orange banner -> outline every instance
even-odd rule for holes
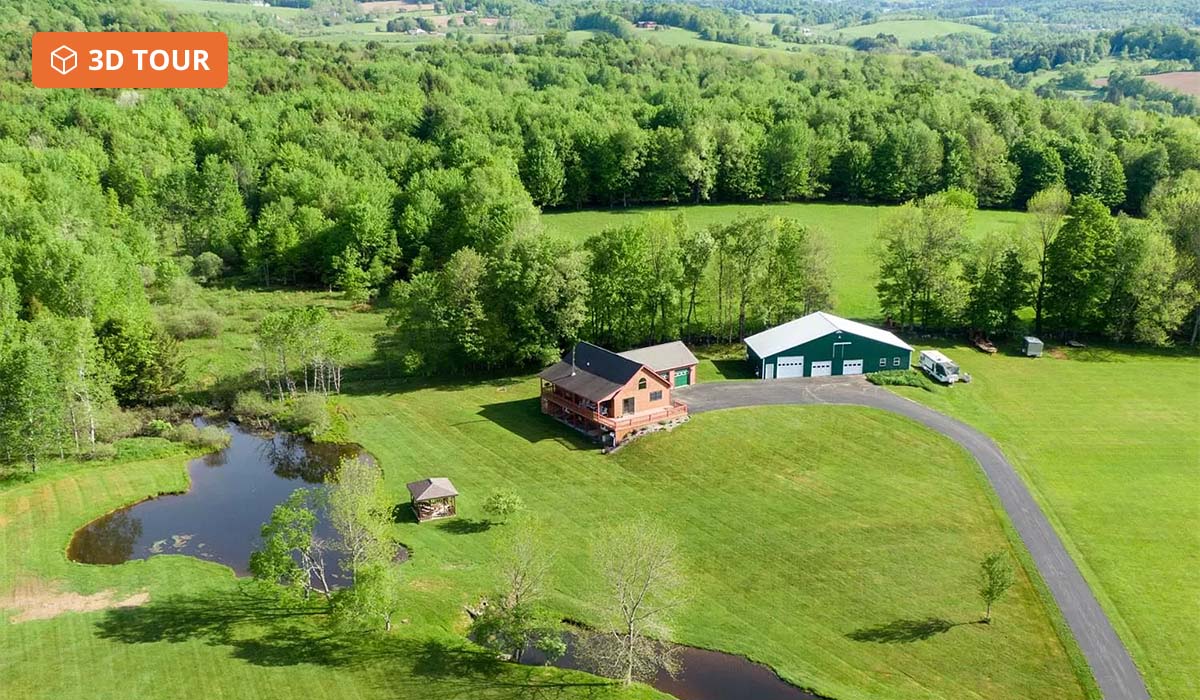
[[[226,86],[228,79],[228,38],[223,32],[37,32],[33,38],[32,84],[42,88],[220,88]]]

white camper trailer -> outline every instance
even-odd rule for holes
[[[969,381],[969,375],[960,372],[958,365],[941,352],[934,350],[921,350],[920,355],[920,366],[923,371],[936,381],[949,385],[961,381]]]

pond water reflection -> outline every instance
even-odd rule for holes
[[[250,555],[257,545],[262,524],[268,520],[274,507],[285,500],[295,489],[307,486],[324,489],[324,477],[345,457],[370,456],[355,445],[314,443],[293,434],[260,435],[232,424],[225,427],[232,439],[229,447],[189,462],[190,487],[186,493],[152,498],[105,515],[77,531],[67,549],[70,560],[90,564],[115,564],[165,553],[184,554],[229,565],[240,575],[247,575]],[[317,535],[329,539],[333,533],[327,522],[318,522]]]
[[[821,700],[820,696],[811,694],[787,683],[769,668],[740,656],[686,646],[679,646],[680,669],[675,678],[661,671],[650,685],[683,700]],[[568,652],[552,664],[556,667],[581,670],[591,670],[577,654],[577,636],[568,632],[563,636],[568,646]],[[543,665],[546,657],[532,647],[521,657],[521,664]]]

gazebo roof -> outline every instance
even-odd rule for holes
[[[414,502],[424,501],[459,495],[449,478],[433,477],[406,484]]]

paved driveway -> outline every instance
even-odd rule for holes
[[[761,381],[739,381],[704,383],[676,390],[674,396],[688,405],[690,414],[743,406],[795,404],[837,404],[865,406],[897,413],[918,422],[962,445],[979,463],[1030,554],[1075,637],[1106,700],[1148,700],[1149,696],[1139,671],[1058,536],[1018,475],[994,441],[966,424],[865,381],[864,377],[832,377]]]

